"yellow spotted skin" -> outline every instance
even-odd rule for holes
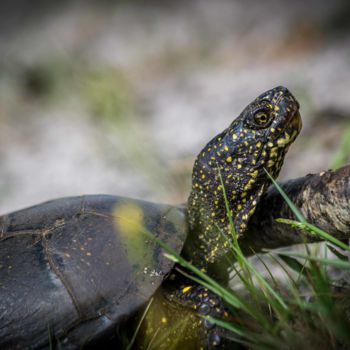
[[[282,166],[286,152],[301,130],[301,120],[299,112],[299,104],[290,92],[285,87],[277,87],[262,94],[247,106],[228,128],[211,140],[199,154],[196,159],[193,170],[192,181],[192,189],[188,203],[188,214],[190,233],[185,246],[185,256],[198,266],[206,268],[208,264],[214,263],[228,251],[229,245],[226,240],[219,231],[220,230],[230,239],[229,223],[219,174],[221,174],[229,204],[230,214],[233,219],[236,230],[239,236],[244,234],[250,218],[253,214],[259,199],[270,183],[264,169],[265,167],[273,177],[277,177]]]

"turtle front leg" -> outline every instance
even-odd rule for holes
[[[174,305],[184,308],[184,312],[192,313],[197,321],[197,331],[192,335],[196,339],[197,345],[196,349],[214,350],[223,349],[243,349],[241,345],[229,340],[230,332],[223,328],[216,325],[207,318],[209,316],[220,320],[233,321],[233,317],[229,310],[221,298],[203,286],[181,276],[181,285],[171,288],[171,282],[164,287],[165,297]]]
[[[138,349],[151,349],[194,350],[243,349],[242,346],[228,339],[229,331],[217,326],[205,317],[208,316],[229,321],[233,319],[231,314],[221,299],[206,288],[187,279],[177,273],[173,273],[163,284],[154,297],[152,304],[145,318],[139,338],[143,343],[138,342]]]

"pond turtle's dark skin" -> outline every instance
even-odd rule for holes
[[[276,177],[280,170],[286,152],[300,131],[301,123],[297,102],[287,89],[278,87],[264,93],[246,107],[239,117],[201,151],[196,160],[193,171],[191,195],[187,206],[174,207],[113,196],[88,196],[59,199],[3,216],[0,220],[0,349],[49,349],[49,339],[57,339],[61,349],[76,349],[95,345],[100,341],[123,331],[124,324],[154,296],[153,301],[143,322],[135,346],[139,348],[190,349],[219,347],[225,349],[224,331],[204,320],[200,315],[209,315],[231,318],[220,299],[202,287],[191,282],[173,269],[174,263],[164,257],[159,246],[142,233],[147,229],[201,269],[222,280],[227,279],[227,270],[220,264],[230,250],[220,231],[231,238],[219,173],[224,183],[232,218],[239,236],[243,235],[259,199],[269,183],[264,167]]]

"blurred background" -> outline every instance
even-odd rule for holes
[[[186,201],[190,188],[190,177],[194,157],[209,140],[228,125],[252,99],[262,92],[277,85],[286,85],[300,101],[304,127],[299,139],[290,149],[280,179],[296,177],[337,166],[348,161],[350,133],[350,2],[346,0],[320,1],[240,0],[144,1],[65,1],[14,0],[0,2],[0,210],[4,213],[56,197],[98,193],[116,194],[156,201],[175,203]]]

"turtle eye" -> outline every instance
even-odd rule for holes
[[[258,111],[254,116],[254,123],[259,127],[265,127],[270,122],[271,118],[270,114],[266,111]]]

